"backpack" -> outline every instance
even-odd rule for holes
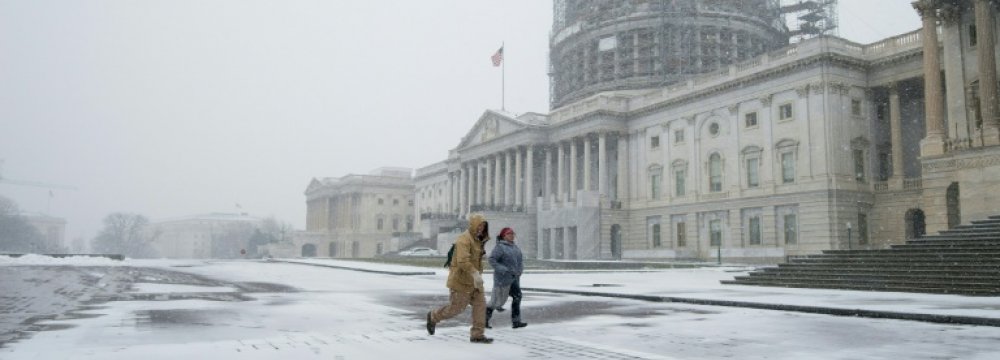
[[[450,266],[454,252],[455,244],[452,244],[452,245],[447,254],[447,259],[443,267],[447,268],[450,267]]]

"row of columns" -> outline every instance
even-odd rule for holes
[[[945,131],[943,114],[945,101],[943,94],[937,30],[939,17],[938,12],[944,3],[939,0],[919,0],[913,2],[913,6],[922,18],[923,64],[926,123],[926,137],[921,143],[921,156],[932,156],[944,154],[945,149]],[[995,53],[993,12],[989,0],[972,0],[975,14],[979,79],[980,110],[983,121],[983,137],[984,145],[1000,145],[1000,118],[998,120],[997,77]]]
[[[451,209],[457,209],[460,216],[472,212],[473,207],[482,206],[503,210],[509,208],[520,209],[532,206],[535,190],[536,150],[541,152],[542,165],[538,168],[544,172],[540,178],[542,183],[540,195],[560,201],[573,201],[576,197],[576,190],[580,189],[577,173],[582,175],[582,190],[594,190],[592,185],[594,156],[597,164],[597,191],[601,194],[608,194],[608,168],[607,133],[600,133],[595,137],[588,136],[561,141],[550,146],[520,146],[479,158],[462,162],[458,169],[448,174],[449,204]],[[582,139],[583,146],[582,165],[577,162],[577,147]],[[623,172],[624,152],[618,151],[619,173]],[[620,136],[618,145],[621,150],[625,140],[624,136]],[[596,157],[591,151],[595,141],[597,146]]]

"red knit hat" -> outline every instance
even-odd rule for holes
[[[500,232],[498,236],[501,238],[505,238],[507,234],[513,233],[513,230],[509,227],[504,227]]]

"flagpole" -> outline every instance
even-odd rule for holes
[[[505,111],[505,72],[506,54],[502,54],[501,66],[502,68],[502,99],[501,110]],[[505,52],[504,44],[502,41],[501,51]]]

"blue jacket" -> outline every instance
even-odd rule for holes
[[[495,286],[510,286],[516,278],[520,277],[523,271],[523,257],[520,249],[514,244],[503,240],[499,240],[489,256],[489,262],[494,271],[493,281]]]

